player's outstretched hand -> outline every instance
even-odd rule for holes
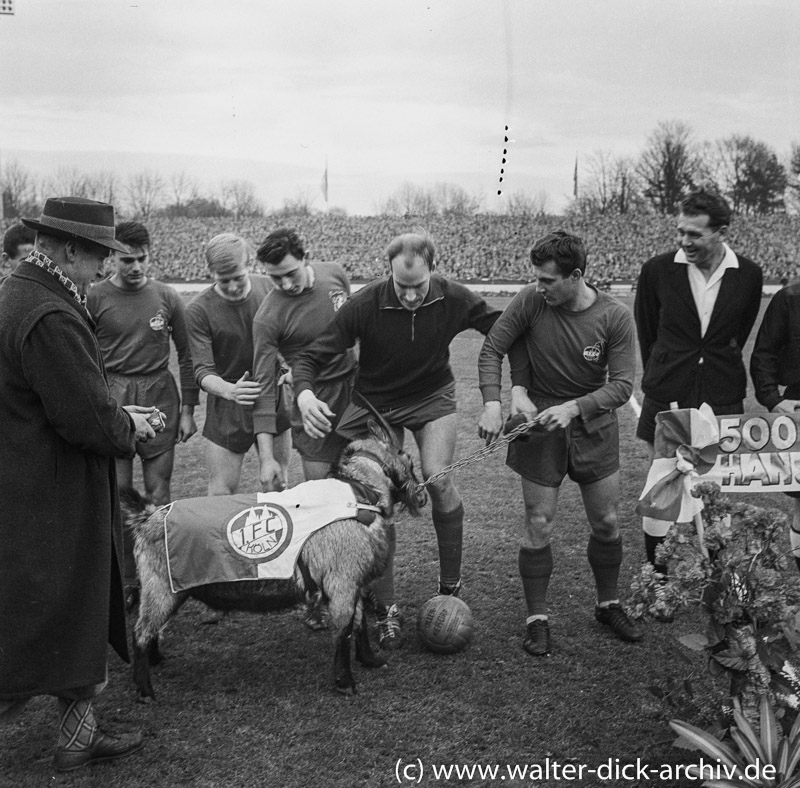
[[[332,429],[331,419],[335,418],[335,414],[324,401],[319,400],[310,390],[306,389],[299,394],[296,399],[297,405],[302,417],[304,430],[311,438],[324,438]]]
[[[284,483],[283,470],[279,462],[273,458],[263,458],[260,463],[259,478],[262,492],[282,491],[285,487]]]

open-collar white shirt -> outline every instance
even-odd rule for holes
[[[719,292],[721,281],[726,270],[740,268],[737,256],[727,244],[723,244],[725,255],[719,266],[707,280],[701,270],[687,260],[685,253],[682,248],[677,251],[673,262],[687,264],[689,281],[693,297],[701,324],[701,336],[704,336],[709,324]]]

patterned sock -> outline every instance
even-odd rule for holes
[[[394,567],[394,557],[396,549],[396,535],[394,523],[389,523],[387,526],[387,539],[389,546],[389,556],[386,568],[383,574],[373,584],[372,589],[377,605],[387,609],[395,602]]]
[[[553,556],[550,544],[540,549],[521,547],[519,551],[518,565],[528,612],[528,621],[533,616],[547,618],[546,596],[553,569]]]
[[[97,727],[93,713],[91,699],[72,700],[58,697],[59,718],[59,730],[58,747],[70,751],[78,751],[87,749],[91,745]]]
[[[611,542],[601,542],[592,534],[589,538],[587,553],[588,560],[594,575],[597,588],[597,599],[599,604],[617,599],[618,595],[617,587],[622,558],[622,536]]]
[[[461,577],[462,543],[463,539],[463,521],[464,511],[463,504],[459,503],[457,507],[449,512],[442,512],[434,508],[432,512],[433,523],[437,538],[440,568],[440,582],[445,585],[451,587],[455,586]]]

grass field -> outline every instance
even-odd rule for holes
[[[166,631],[162,645],[167,660],[153,672],[157,703],[137,704],[129,669],[111,655],[109,687],[95,704],[100,721],[111,730],[143,729],[146,750],[118,764],[94,766],[68,778],[54,773],[51,764],[55,730],[54,700],[35,698],[17,725],[3,731],[0,752],[0,785],[26,788],[63,784],[83,788],[177,786],[234,788],[379,787],[399,784],[397,774],[421,785],[536,786],[682,786],[700,783],[658,777],[662,770],[698,760],[689,752],[674,749],[667,719],[677,715],[701,725],[721,701],[725,687],[711,683],[699,658],[683,659],[674,637],[696,629],[697,620],[678,619],[672,626],[649,623],[644,644],[623,644],[593,620],[593,585],[585,554],[588,532],[577,486],[564,483],[554,543],[555,570],[549,599],[554,652],[544,660],[528,657],[520,647],[524,626],[524,606],[517,570],[518,530],[523,510],[518,480],[504,465],[503,451],[457,473],[465,506],[464,597],[476,617],[475,639],[463,653],[441,657],[424,651],[412,635],[417,608],[434,592],[437,573],[435,540],[428,510],[419,518],[398,519],[397,589],[410,634],[403,650],[392,654],[387,668],[367,672],[357,665],[358,696],[344,699],[332,690],[330,636],[307,631],[294,613],[265,617],[233,614],[217,626],[201,626],[202,606],[190,602]],[[643,560],[643,540],[634,507],[647,471],[644,445],[634,439],[635,417],[627,406],[620,410],[622,462],[621,524],[626,551],[621,581],[624,589]],[[481,408],[475,361],[483,338],[471,331],[453,342],[452,361],[458,383],[460,427],[457,457],[463,457],[482,447],[475,426]],[[204,494],[206,482],[202,437],[178,449],[173,488],[175,498]],[[583,780],[556,779],[551,764],[587,767],[637,765],[655,770],[646,781],[634,776],[605,781],[585,770]],[[678,711],[655,698],[647,687],[690,677],[697,693],[693,705]],[[433,770],[454,765],[498,767],[499,772],[445,777]],[[247,457],[242,490],[257,490],[257,468],[254,453]],[[749,496],[752,501],[789,511],[788,498]],[[550,759],[551,776],[506,771],[545,764]],[[301,481],[297,462],[293,463],[293,482]],[[491,298],[500,307],[509,299]]]

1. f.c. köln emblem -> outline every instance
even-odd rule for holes
[[[329,297],[332,303],[335,312],[337,312],[346,301],[347,299],[347,294],[342,290],[338,289],[336,290],[331,290],[329,293]]]
[[[283,508],[273,503],[249,507],[231,518],[227,525],[227,538],[232,548],[241,556],[263,562],[275,559],[282,554],[291,542],[293,528],[291,518]]]
[[[584,348],[583,352],[583,356],[586,361],[597,364],[604,362],[605,350],[605,342],[601,340],[590,346]]]

